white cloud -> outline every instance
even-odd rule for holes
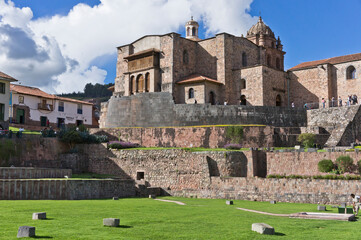
[[[130,0],[101,0],[100,4],[93,7],[83,4],[75,5],[66,16],[55,15],[51,17],[32,20],[32,11],[28,8],[18,8],[10,1],[0,0],[0,71],[3,71],[21,80],[27,85],[39,86],[48,91],[69,92],[82,90],[87,82],[102,83],[106,76],[106,71],[91,65],[93,60],[105,55],[114,54],[117,46],[129,43],[144,35],[151,34],[162,34],[173,31],[177,31],[193,15],[198,20],[202,20],[207,30],[207,37],[221,31],[237,35],[243,34],[256,20],[245,12],[250,6],[252,0]],[[6,26],[21,35],[22,39],[15,39],[15,35],[8,33],[1,28]],[[21,48],[9,47],[9,40],[18,42],[18,46],[25,46],[21,52]]]

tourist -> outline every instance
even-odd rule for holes
[[[197,100],[195,98],[194,104],[197,104]]]
[[[326,99],[322,98],[322,105],[324,109],[325,107],[325,100]]]
[[[358,102],[357,95],[355,94],[353,95],[354,99],[354,103],[355,105],[359,103]]]
[[[360,196],[352,194],[349,196],[351,196],[353,205],[353,208],[355,216],[359,215],[358,214],[359,209],[361,205],[360,198]]]
[[[291,107],[294,108],[295,108],[295,105],[293,101],[292,100]]]
[[[340,95],[338,99],[339,103],[340,108],[342,105],[342,99]]]
[[[227,99],[224,103],[224,105],[225,105],[229,104],[227,102]]]
[[[307,111],[309,108],[307,103],[305,103],[304,106],[304,107]]]
[[[331,99],[331,107],[334,107],[335,105],[335,98],[333,96]]]

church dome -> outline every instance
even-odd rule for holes
[[[263,21],[261,17],[260,16],[258,22],[249,29],[247,33],[247,37],[256,36],[254,35],[260,34],[267,35],[271,37],[275,38],[274,34],[270,28],[270,27],[266,25]]]

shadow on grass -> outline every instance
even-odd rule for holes
[[[47,218],[45,219],[38,219],[42,221],[50,220],[54,220],[54,218]]]
[[[119,225],[118,228],[133,228],[133,226],[123,225]]]
[[[30,237],[33,238],[40,239],[44,238],[45,239],[50,239],[54,237],[46,236],[36,236],[34,237]]]
[[[285,236],[285,234],[283,233],[277,232],[276,231],[274,235],[279,236]]]

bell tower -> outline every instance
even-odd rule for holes
[[[198,30],[199,26],[198,22],[193,20],[193,16],[192,16],[190,21],[187,22],[185,26],[186,34],[186,38],[192,40],[201,40],[198,37]]]

